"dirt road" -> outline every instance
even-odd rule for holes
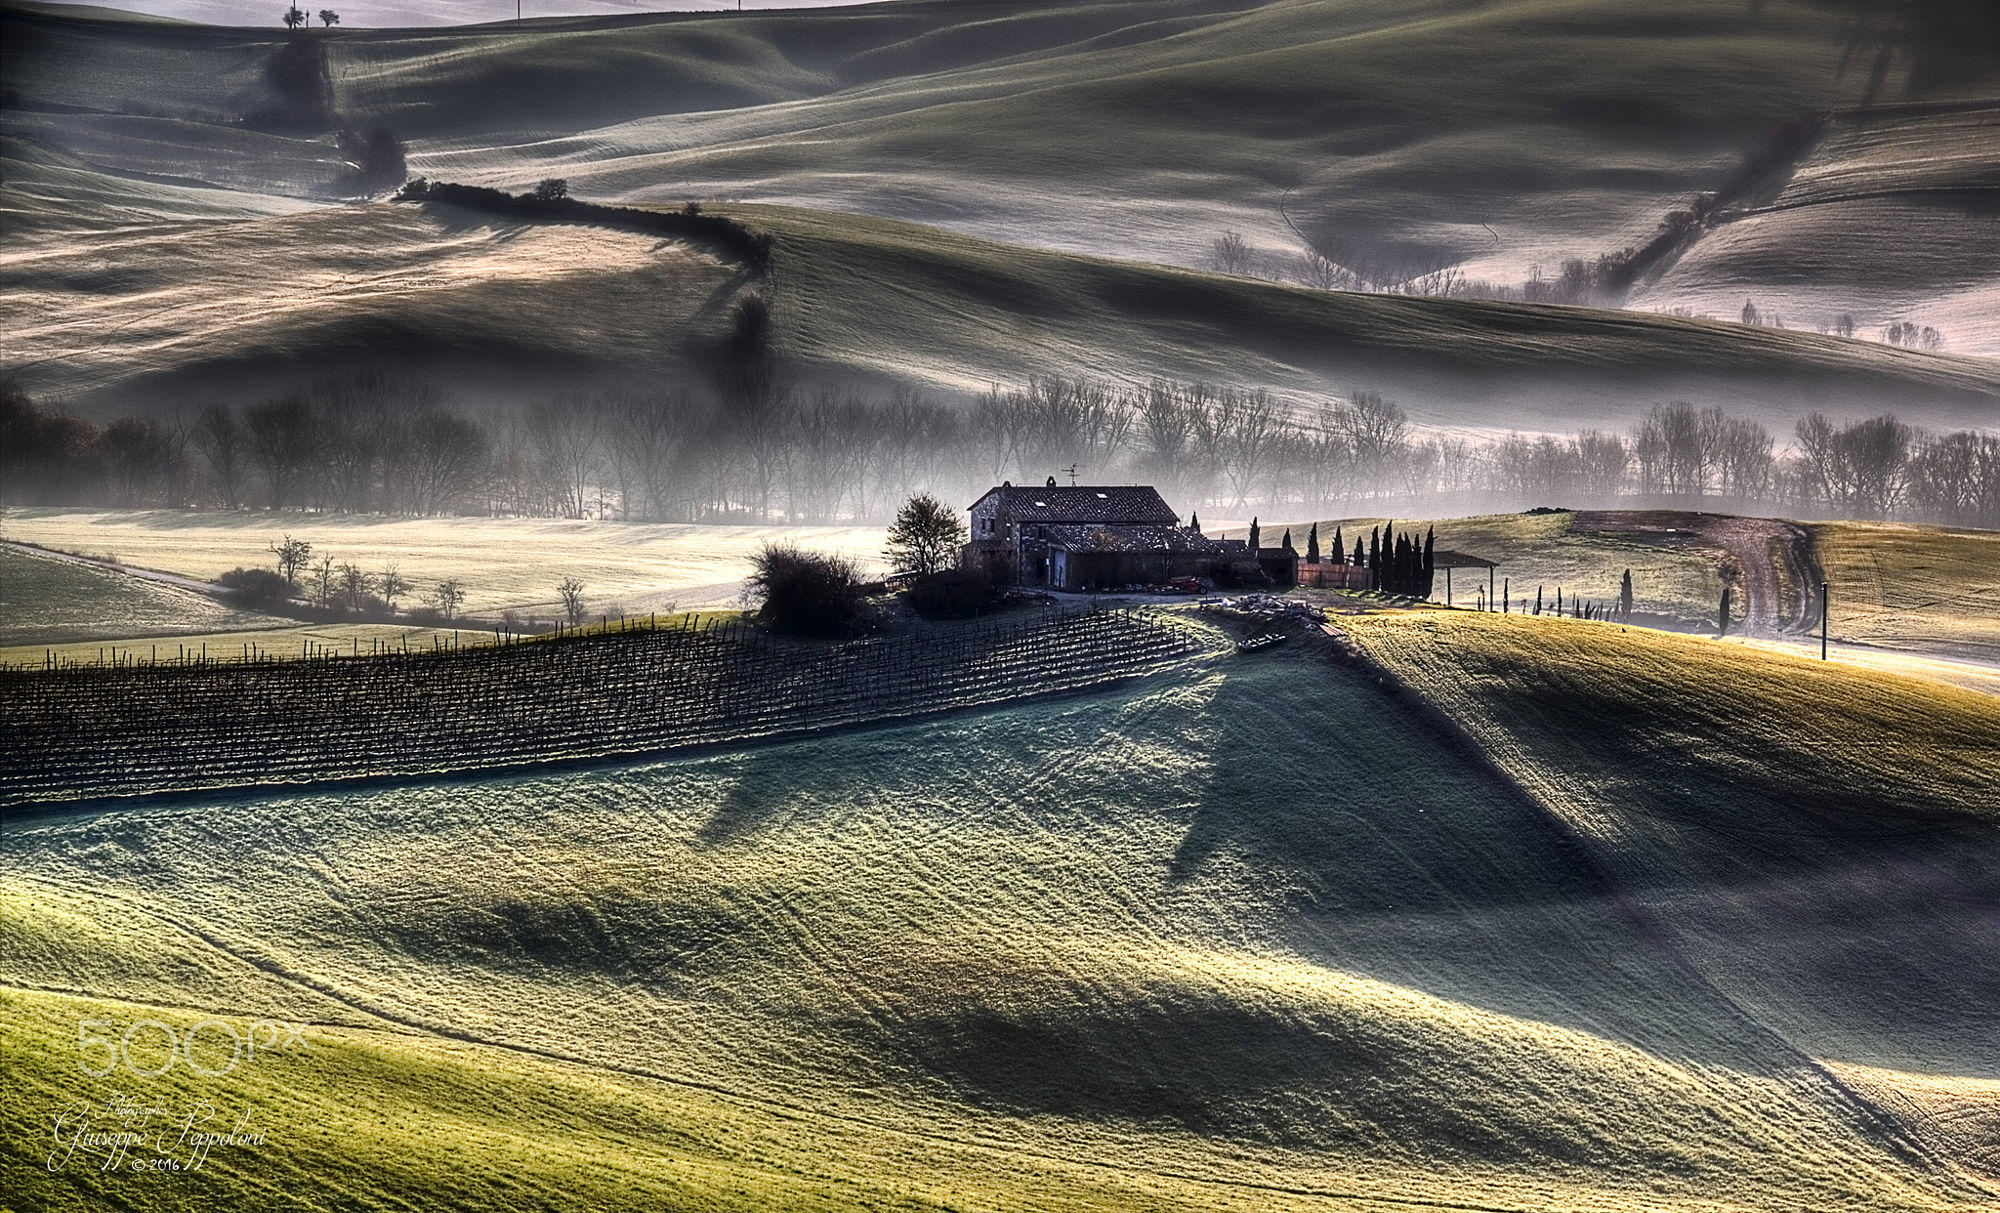
[[[1700,532],[1723,549],[1738,572],[1736,585],[1746,598],[1744,618],[1738,628],[1743,634],[1772,637],[1798,636],[1814,628],[1818,618],[1818,576],[1809,534],[1799,525],[1785,520],[1718,516],[1705,516],[1709,523]]]
[[[1819,572],[1808,532],[1798,524],[1784,520],[1677,511],[1578,511],[1572,528],[1576,534],[1605,533],[1678,551],[1700,552],[1715,559],[1735,593],[1731,632],[1767,638],[1801,637],[1817,624]]]

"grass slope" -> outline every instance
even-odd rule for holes
[[[2000,375],[1990,364],[1788,332],[1606,311],[1314,292],[1254,280],[1026,249],[900,222],[768,206],[725,209],[776,238],[768,289],[776,302],[781,340],[806,378],[919,381],[961,392],[1054,371],[1141,380],[1162,375],[1259,385],[1296,393],[1374,388],[1399,394],[1421,422],[1460,427],[1624,425],[1669,393],[1766,417],[1781,427],[1806,406],[1859,410],[1893,397],[1906,418],[1942,427],[1983,421],[2000,397]],[[25,239],[0,267],[0,320],[12,325],[13,370],[31,390],[61,393],[97,409],[182,399],[191,388],[241,395],[273,390],[305,374],[375,363],[419,369],[491,403],[609,383],[706,382],[704,355],[720,334],[732,297],[755,284],[741,268],[682,244],[580,224],[529,224],[441,205],[376,204],[230,224],[123,228],[81,245],[66,232]]]
[[[2000,658],[2000,533],[1886,523],[1808,523],[1816,554],[1831,585],[1831,635],[1847,641],[1930,652],[1962,652],[1988,659]]]
[[[1532,599],[1540,586],[1545,592],[1545,607],[1553,612],[1556,588],[1563,588],[1566,608],[1575,595],[1599,604],[1616,604],[1624,571],[1632,573],[1636,611],[1690,619],[1712,619],[1722,586],[1716,552],[1667,548],[1646,536],[1599,529],[1579,529],[1576,512],[1535,515],[1516,513],[1412,522],[1371,517],[1319,521],[1322,544],[1330,551],[1335,530],[1340,529],[1350,560],[1356,539],[1366,541],[1369,531],[1391,520],[1398,530],[1434,530],[1436,549],[1484,557],[1501,565],[1494,572],[1494,593]],[[1488,582],[1483,569],[1455,570],[1451,589],[1455,606],[1471,606]],[[1440,570],[1432,597],[1445,601],[1446,581]],[[1300,547],[1309,523],[1290,526]],[[1654,512],[1632,511],[1609,516],[1649,519]]]
[[[1979,5],[1929,0],[1896,21],[1808,0],[1745,6],[1720,0],[1678,0],[1639,11],[1615,0],[1381,1],[1102,0],[1081,4],[941,0],[803,12],[570,19],[445,30],[343,30],[325,37],[339,108],[357,123],[385,122],[413,139],[414,171],[517,188],[556,172],[590,195],[624,199],[747,198],[924,220],[1021,243],[1194,265],[1224,228],[1240,229],[1278,261],[1300,251],[1291,223],[1336,234],[1359,264],[1461,262],[1472,276],[1517,283],[1533,269],[1646,242],[1664,211],[1727,181],[1788,122],[1839,109],[1861,142],[1893,142],[1906,116],[1892,104],[1989,102],[2000,89],[1991,60],[1972,53],[1992,20]],[[229,121],[263,97],[259,67],[283,35],[7,11],[7,67],[24,102],[8,121],[115,168],[191,175],[216,184],[321,194],[331,189],[337,158],[324,138],[263,144]],[[1972,303],[1993,285],[1991,208],[1919,198],[1939,157],[1978,160],[1986,138],[1978,127],[1941,122],[1921,156],[1869,157],[1885,187],[1914,202],[1937,258],[1906,274],[1888,249],[1850,246],[1851,222],[1830,207],[1817,225],[1769,225],[1758,257],[1703,255],[1649,298],[1735,314],[1735,292],[1764,290],[1796,324],[1851,310],[1870,331],[1923,295],[1975,293],[1949,309],[1960,349],[1992,349]],[[1856,155],[1839,136],[1808,155],[1807,178]],[[1878,267],[1903,273],[1894,292],[1853,289]]]
[[[1675,307],[1726,317],[1737,316],[1746,296],[1793,327],[1823,326],[1841,313],[1852,314],[1863,335],[1873,336],[1891,321],[1904,320],[1941,329],[1949,348],[1991,356],[2000,353],[2000,216],[2000,167],[1986,150],[2000,137],[2000,102],[1976,108],[1888,115],[1836,125],[1774,199],[1725,223],[1631,299],[1634,306],[1662,310]]]
[[[2000,833],[2000,706],[1989,696],[1767,650],[1607,625],[1548,619],[1432,614],[1354,619],[1351,631],[1368,651],[1450,716],[1590,849],[1677,951],[1738,1007],[1808,1054],[1837,1063],[1989,1082],[1999,1076],[1988,1042],[2000,1028],[2000,964],[1995,961],[1996,856]]]
[[[730,1191],[826,1192],[848,1207],[914,1199],[971,1208],[1369,1207],[1378,1200],[1529,1209],[1945,1208],[1971,1191],[1896,1148],[1827,1076],[1742,1018],[1635,923],[1616,890],[1532,803],[1436,739],[1413,707],[1302,648],[1210,663],[1098,697],[585,774],[11,822],[5,869],[45,903],[184,930],[192,953],[215,949],[383,1022],[460,1044],[355,1038],[223,1086],[145,1089],[284,1103],[289,1159],[342,1168],[352,1205],[477,1206],[522,1140],[549,1148],[520,1180],[524,1202],[588,1161],[676,1142],[675,1177],[719,1154],[711,1180]],[[75,1045],[69,1004],[21,1010],[35,1097],[44,1102]],[[38,943],[6,951],[9,984],[96,992],[73,949]],[[1712,857],[1700,846],[1659,870],[1718,900],[1697,878]],[[248,1162],[203,1181],[231,1201],[263,1176]],[[319,1154],[314,1110],[338,1100],[343,1136]],[[543,1056],[519,1087],[498,1049]],[[24,1172],[37,1195],[92,1180]],[[664,1128],[643,1091],[676,1083]],[[202,1007],[167,980],[150,1001]],[[1752,939],[1739,963],[1800,940]],[[45,916],[15,914],[31,938]]]
[[[278,621],[257,613],[234,610],[199,594],[94,567],[86,567],[11,549],[0,549],[0,645],[35,646],[138,636],[166,636],[267,626]]]

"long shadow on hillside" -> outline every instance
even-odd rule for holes
[[[2000,1030],[2000,834],[1994,820],[1943,807],[1950,797],[1910,781],[1887,790],[1813,775],[1772,754],[1750,756],[1730,737],[1726,717],[1692,717],[1669,696],[1639,697],[1623,689],[1555,679],[1510,691],[1527,736],[1548,739],[1538,754],[1565,779],[1592,790],[1597,806],[1618,816],[1618,845],[1602,848],[1614,877],[1681,941],[1706,974],[1810,1051],[1826,1056],[1924,1072],[2000,1077],[1991,1041]],[[2000,733],[1982,738],[1933,720],[1925,736],[1901,741],[1951,752],[2000,742]],[[1899,738],[1885,732],[1880,745],[1892,750]]]
[[[1727,1002],[1680,967],[1574,837],[1410,700],[1364,673],[1294,656],[1278,676],[1311,684],[1304,693],[1276,697],[1257,679],[1229,679],[1209,712],[1217,728],[1216,761],[1170,869],[1175,884],[1190,887],[1213,881],[1238,887],[1248,928],[1278,947],[1333,969],[1362,974],[1493,1011],[1625,1041],[1656,1055],[1766,1073],[1792,1069],[1795,1060],[1765,1040],[1750,1040]],[[1275,757],[1303,755],[1317,760],[1303,765]]]

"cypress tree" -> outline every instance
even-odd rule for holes
[[[1363,567],[1366,563],[1362,540],[1358,537],[1353,551],[1351,563],[1356,567]]]
[[[1198,512],[1195,512],[1190,515],[1189,529],[1197,534],[1201,534],[1201,528],[1198,517]]]
[[[1621,618],[1629,620],[1633,610],[1633,589],[1631,572],[1628,567],[1623,574],[1619,602],[1619,613]]]
[[[1306,563],[1316,565],[1321,562],[1321,553],[1317,527],[1317,523],[1313,522],[1310,528],[1307,543]]]
[[[1332,546],[1336,562],[1345,563],[1347,558],[1347,553],[1345,549],[1342,529],[1337,527]]]
[[[1731,611],[1731,587],[1725,584],[1722,589],[1719,611],[1718,630],[1718,637],[1727,636],[1729,628]]]
[[[1555,613],[1557,617],[1561,617],[1564,612],[1564,600],[1562,587],[1558,586],[1555,605]]]
[[[1291,534],[1288,528],[1282,534],[1280,549],[1290,552],[1295,550],[1292,543]]]
[[[1369,541],[1367,566],[1370,570],[1369,584],[1371,589],[1381,589],[1381,528],[1372,528]]]
[[[1434,527],[1427,528],[1423,551],[1421,584],[1422,596],[1427,599],[1431,597],[1434,591],[1434,577],[1435,571],[1434,554]]]
[[[1254,550],[1260,546],[1260,528],[1258,519],[1254,515],[1248,534],[1248,547]]]
[[[1502,603],[1503,613],[1511,613],[1511,586],[1510,579],[1503,579],[1502,594]]]
[[[1542,613],[1543,599],[1543,588],[1538,583],[1533,614],[1538,616]]]

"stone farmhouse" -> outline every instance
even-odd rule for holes
[[[1163,584],[1179,578],[1206,578],[1220,585],[1291,585],[1297,582],[1298,554],[1287,548],[1250,548],[1244,540],[1210,538],[1182,523],[1153,486],[1058,486],[1052,477],[1041,487],[1019,487],[1007,482],[990,490],[971,506],[971,539],[961,552],[962,566],[1017,585],[1074,591],[1113,589],[1129,585]]]

